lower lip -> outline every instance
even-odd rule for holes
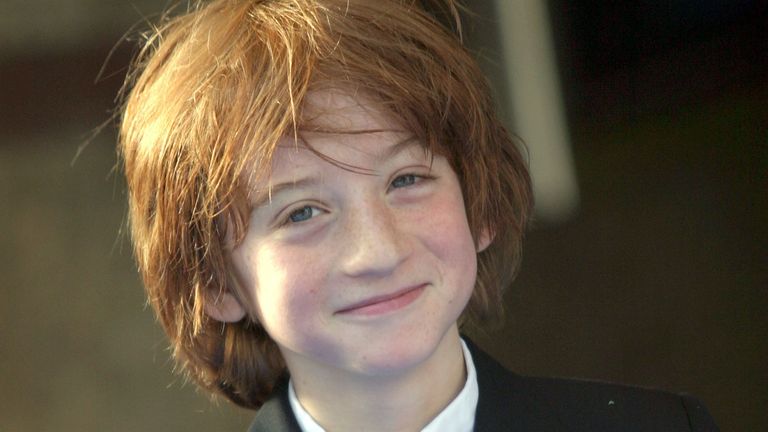
[[[421,285],[392,298],[371,304],[338,312],[342,315],[355,316],[376,316],[399,310],[414,302],[422,293],[427,285]]]

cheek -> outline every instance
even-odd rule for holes
[[[304,333],[304,328],[312,325],[311,321],[312,317],[317,317],[323,304],[322,293],[318,288],[322,283],[319,275],[325,274],[316,266],[308,262],[307,256],[300,251],[286,250],[264,246],[252,255],[249,260],[253,269],[250,288],[255,303],[254,308],[261,323],[267,331],[278,343],[284,338],[295,338]]]
[[[475,247],[466,217],[463,201],[458,197],[454,195],[439,200],[433,207],[432,217],[428,218],[422,229],[429,233],[425,240],[434,254],[440,261],[444,271],[443,275],[454,288],[454,296],[459,297],[468,297],[473,290],[477,271],[476,252]]]

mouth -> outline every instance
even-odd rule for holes
[[[427,284],[421,284],[403,289],[391,294],[372,297],[362,301],[343,308],[335,312],[335,314],[342,315],[372,316],[379,315],[398,310],[403,308],[414,302],[423,292]]]

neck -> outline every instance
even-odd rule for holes
[[[466,381],[466,370],[458,330],[454,325],[445,335],[433,353],[423,361],[402,372],[380,376],[358,374],[333,368],[297,374],[293,373],[292,378],[293,385],[302,407],[327,431],[386,431],[399,430],[418,431],[424,427],[458,395]]]

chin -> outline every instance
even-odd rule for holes
[[[414,369],[427,362],[433,357],[448,334],[456,328],[454,323],[445,329],[420,329],[404,332],[390,341],[380,340],[374,342],[368,341],[365,349],[361,350],[351,366],[351,369],[368,376],[389,376],[401,374]]]

